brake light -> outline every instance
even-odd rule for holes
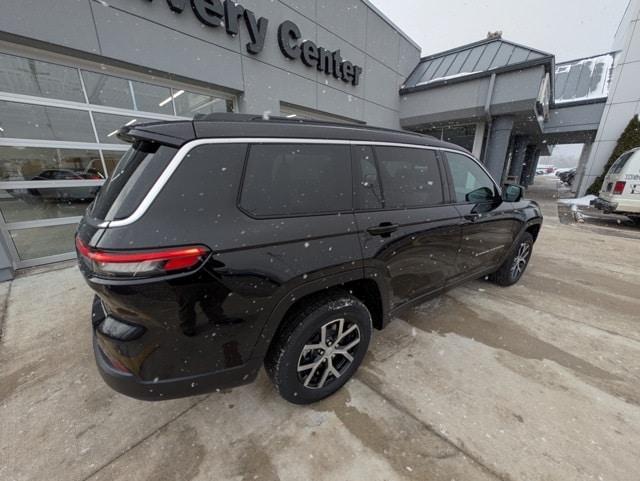
[[[76,237],[76,246],[78,253],[91,270],[100,275],[112,277],[146,277],[183,272],[195,268],[203,262],[209,253],[209,249],[203,246],[193,246],[143,251],[106,251],[94,249],[86,245],[80,238]]]
[[[626,183],[625,181],[619,181],[615,183],[615,184],[613,192],[614,195],[621,195],[625,189]]]

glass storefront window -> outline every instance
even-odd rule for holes
[[[464,148],[470,151],[472,151],[474,143],[476,128],[476,124],[468,124],[466,125],[455,125],[449,126],[428,128],[420,130],[421,133],[435,137],[441,140],[455,144]]]
[[[476,129],[475,123],[471,125],[469,125],[446,127],[443,130],[443,140],[460,146],[470,151],[473,149]]]
[[[77,228],[77,223],[45,227],[37,227],[10,231],[10,235],[21,260],[25,260],[72,252],[74,248],[74,235]]]
[[[4,54],[0,54],[0,91],[33,96],[80,102],[84,103],[85,101],[77,69],[31,59]]]
[[[0,190],[0,210],[4,222],[9,223],[46,219],[82,216],[88,205],[94,200],[100,186],[82,187],[67,187],[39,188],[35,187],[24,189],[10,189]]]
[[[0,101],[0,138],[13,138],[47,140],[86,142],[95,143],[95,137],[90,120],[89,113],[86,111],[28,104],[4,101]]]
[[[150,84],[132,81],[131,83],[134,94],[136,110],[150,112],[159,113],[169,115],[174,115],[173,105],[171,101],[171,89]]]
[[[136,123],[152,122],[152,119],[139,119],[132,117],[128,117],[94,112],[93,116],[99,141],[101,143],[108,143],[115,144],[120,143],[124,144],[124,142],[120,141],[116,135],[118,130],[125,125],[132,125]]]
[[[228,99],[203,95],[181,90],[177,90],[173,94],[176,111],[176,115],[180,116],[191,117],[197,114],[205,114],[214,113],[233,112],[233,102]]]
[[[108,175],[112,175],[113,171],[114,171],[117,164],[122,157],[127,151],[104,151],[103,149],[102,153],[107,170]]]
[[[133,110],[134,105],[128,80],[120,78],[93,72],[82,71],[83,78],[88,100],[90,104],[107,106]]]
[[[106,177],[98,150],[22,147],[16,147],[0,146],[0,182],[15,181],[36,180],[45,172],[59,170],[65,172],[68,180],[79,179],[88,179],[99,180]]]
[[[205,95],[186,90],[158,85],[128,78],[105,74],[98,68],[94,72],[0,52],[0,92],[5,100],[0,100],[0,232],[13,255],[12,261],[18,268],[40,263],[42,257],[73,253],[73,234],[76,228],[76,218],[82,216],[100,188],[101,181],[111,174],[129,146],[118,139],[115,133],[123,126],[157,121],[156,114],[167,119],[234,110],[233,100],[222,95]],[[108,150],[100,149],[102,143]]]

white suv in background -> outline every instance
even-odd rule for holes
[[[598,198],[592,201],[592,205],[606,213],[614,213],[626,215],[637,223],[640,223],[640,148],[636,148],[622,154],[614,163],[609,170],[605,178]]]

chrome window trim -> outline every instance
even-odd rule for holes
[[[443,147],[379,141],[367,141],[327,139],[291,138],[236,137],[238,138],[215,138],[192,140],[181,147],[136,209],[131,215],[123,219],[106,221],[97,225],[101,228],[120,227],[129,225],[139,220],[146,212],[187,155],[194,149],[203,145],[218,144],[251,144],[255,143],[272,144],[285,144],[290,143],[297,144],[346,145],[361,145],[408,148],[458,153],[468,157],[480,166],[493,182],[500,193],[501,191],[487,170],[471,155],[463,151]]]

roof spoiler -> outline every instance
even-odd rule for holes
[[[124,126],[119,129],[116,134],[119,139],[127,143],[134,143],[138,141],[147,141],[178,148],[187,142],[196,138],[196,134],[193,125],[193,121],[164,121],[157,122]]]

